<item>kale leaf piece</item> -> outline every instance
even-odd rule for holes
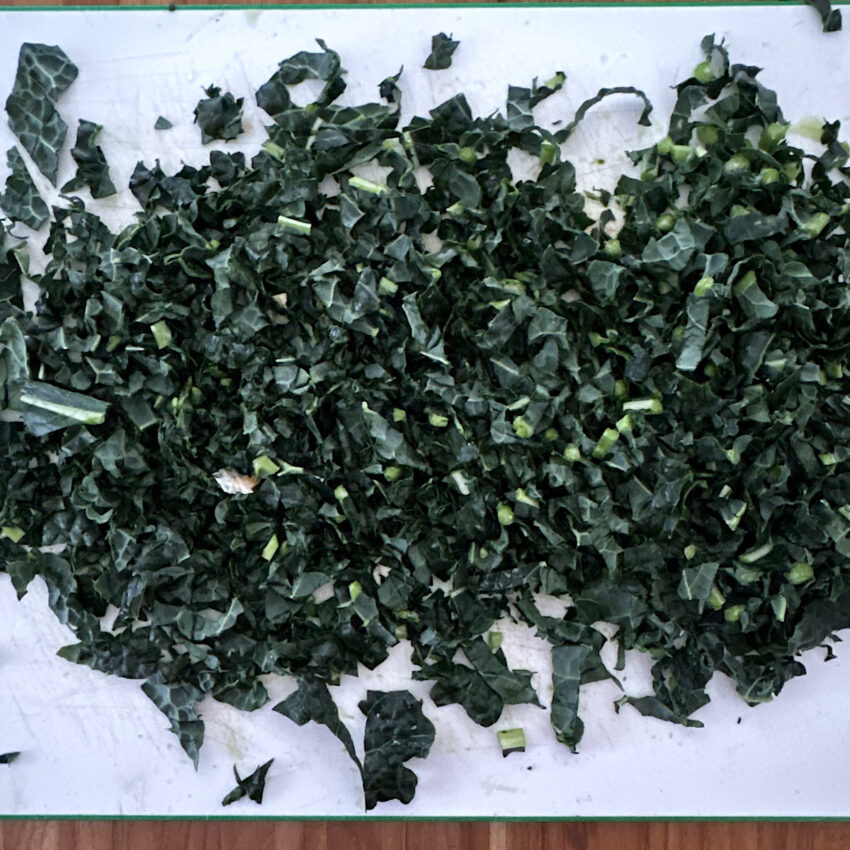
[[[77,172],[74,178],[62,187],[63,192],[76,191],[84,186],[89,188],[93,198],[102,198],[115,194],[117,190],[110,178],[108,164],[101,148],[96,144],[95,140],[102,126],[81,118],[79,124],[76,142],[70,153],[77,165]]]
[[[241,778],[235,765],[233,771],[237,785],[222,800],[222,806],[227,806],[247,796],[251,800],[258,804],[262,803],[265,787],[266,775],[274,760],[270,760],[259,766],[247,777]]]
[[[11,172],[6,181],[5,193],[0,196],[0,206],[13,221],[18,221],[37,230],[51,217],[49,209],[39,193],[27,168],[22,155],[15,147],[7,150],[7,164]]]
[[[365,751],[363,766],[364,787],[367,810],[375,807],[377,803],[395,799],[407,804],[413,798],[418,777],[403,763],[414,757],[425,758],[429,752],[435,736],[434,726],[421,711],[421,703],[406,691],[381,692],[369,691],[366,699],[358,705],[366,716]]]
[[[19,757],[20,752],[15,751],[11,752],[0,754],[0,764],[4,764],[9,765]]]
[[[350,733],[339,717],[338,710],[325,682],[313,677],[304,677],[299,680],[297,690],[286,699],[274,706],[274,710],[287,717],[300,726],[310,721],[326,726],[342,743],[355,764],[362,770]]]
[[[539,704],[530,670],[514,669],[492,633],[503,616],[529,625],[552,647],[552,736],[574,751],[582,742],[581,686],[613,677],[599,655],[608,633],[621,654],[636,649],[653,657],[651,693],[626,693],[616,703],[655,718],[697,727],[712,675],[724,672],[751,706],[771,699],[805,670],[797,656],[850,626],[850,347],[847,152],[838,122],[823,123],[820,153],[807,154],[787,141],[788,121],[755,66],[732,63],[726,46],[707,35],[693,73],[678,84],[666,137],[629,155],[635,168],[599,197],[608,208],[592,218],[567,155],[571,132],[602,96],[634,94],[646,122],[651,106],[643,92],[626,86],[602,90],[555,133],[537,126],[533,109],[564,86],[565,74],[509,88],[504,112],[476,118],[462,92],[401,126],[400,72],[378,84],[379,102],[340,106],[345,74],[339,55],[324,44],[285,59],[256,94],[272,121],[255,156],[218,151],[173,173],[140,161],[128,186],[141,207],[133,223],[115,233],[77,197],[53,209],[36,312],[23,311],[22,288],[30,245],[0,243],[0,434],[0,563],[19,595],[40,575],[54,612],[77,636],[61,657],[140,682],[196,765],[205,733],[199,706],[208,696],[248,711],[267,705],[266,676],[292,677],[298,687],[273,709],[299,725],[327,725],[360,769],[367,805],[412,798],[417,778],[403,763],[428,753],[435,730],[408,691],[369,692],[362,763],[331,694],[343,676],[378,667],[403,640],[436,705],[457,704],[479,725],[497,725],[507,704]],[[237,131],[242,102],[211,88],[196,117],[209,137]],[[515,180],[509,161],[517,150],[536,159],[532,178]],[[296,105],[290,89],[306,79],[320,81],[313,103]],[[545,614],[550,596],[560,601],[562,616]]]
[[[20,50],[17,71],[12,91],[5,103],[10,127],[41,172],[55,185],[58,171],[59,155],[67,134],[67,126],[54,105],[60,94],[66,90],[77,77],[78,69],[59,47],[41,44],[25,43]]]
[[[821,18],[824,32],[833,32],[840,31],[842,27],[842,16],[840,10],[832,7],[830,0],[803,0],[806,4],[811,6],[817,11]]]
[[[312,78],[326,83],[314,105],[318,107],[327,107],[345,90],[343,71],[339,55],[328,47],[323,40],[317,39],[318,44],[323,51],[319,53],[302,51],[281,62],[275,74],[256,91],[256,99],[259,106],[280,123],[294,121],[300,114],[300,110],[293,105],[288,87]]]
[[[22,274],[28,270],[28,255],[22,246],[5,248],[6,230],[0,222],[0,302],[5,302],[7,311],[12,307],[23,310],[23,303]],[[22,365],[26,357],[25,344],[19,328],[15,323],[15,335],[19,342],[19,361]],[[8,373],[0,368],[0,388],[6,385]],[[4,332],[0,324],[0,340],[6,340],[11,330]],[[20,370],[21,377],[25,376],[27,370],[23,366]],[[4,397],[0,391],[0,403]],[[8,318],[9,323],[10,330],[12,319]]]
[[[242,117],[242,105],[245,98],[236,98],[229,92],[222,94],[220,88],[213,85],[204,90],[207,97],[199,101],[194,111],[195,121],[201,129],[202,135],[202,142],[205,144],[217,139],[226,140],[234,139],[243,132]]]
[[[424,63],[423,68],[430,70],[441,70],[449,68],[451,65],[453,55],[459,45],[459,41],[452,40],[451,37],[442,32],[432,36],[431,51]]]

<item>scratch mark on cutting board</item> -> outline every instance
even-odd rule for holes
[[[210,24],[218,22],[221,18],[221,13],[216,13],[205,20],[200,26],[187,36],[185,43],[189,43],[204,29]]]

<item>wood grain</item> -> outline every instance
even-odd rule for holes
[[[323,850],[846,850],[850,845],[850,823],[611,822],[536,822],[366,821],[302,822],[244,821],[19,821],[0,822],[0,850],[102,850],[131,847],[135,850]]]
[[[848,850],[850,846],[850,823],[836,822],[614,822],[352,821],[251,821],[61,820],[0,820],[0,850],[107,850],[126,847],[135,850],[298,850]],[[107,4],[101,0],[20,0],[0,6],[98,6]],[[168,5],[160,0],[112,0],[115,6]],[[299,1],[254,0],[243,5],[299,5]],[[185,0],[177,6],[210,5],[206,0]],[[378,3],[401,5],[420,0],[374,0]],[[323,4],[351,5],[351,0],[322,0]]]

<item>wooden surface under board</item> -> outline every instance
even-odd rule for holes
[[[611,822],[554,823],[418,822],[364,822],[148,821],[8,821],[0,823],[0,850],[106,850],[126,847],[135,850],[346,850],[846,850],[850,845],[850,824],[836,823]]]
[[[578,822],[518,823],[399,821],[349,822],[168,821],[0,820],[0,850],[105,850],[126,846],[138,850],[318,850],[850,850],[850,823],[784,822]],[[19,0],[2,6],[106,6],[105,0]],[[108,5],[167,5],[159,0],[119,0]],[[187,0],[177,5],[209,5],[205,0]],[[248,5],[283,5],[255,0]],[[350,3],[350,0],[322,0],[326,3]],[[401,6],[407,0],[388,0]]]

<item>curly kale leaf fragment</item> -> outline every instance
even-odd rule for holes
[[[362,772],[362,767],[349,731],[340,719],[337,707],[333,700],[326,683],[314,677],[299,678],[297,690],[284,700],[276,705],[273,710],[287,717],[301,727],[311,721],[325,726],[341,741],[349,755]]]
[[[0,303],[5,303],[7,311],[12,307],[23,310],[22,274],[27,272],[29,256],[24,246],[6,247],[6,228],[0,222]],[[4,382],[3,373],[0,372],[0,387]],[[5,337],[0,325],[0,342]],[[0,205],[2,205],[2,198],[0,198]]]
[[[288,87],[295,85],[308,79],[315,79],[326,83],[313,106],[326,108],[346,89],[339,55],[328,47],[320,38],[316,41],[322,49],[321,53],[302,51],[281,62],[275,74],[256,91],[257,104],[277,122],[285,125],[288,119],[293,121],[293,130],[300,125],[298,109],[292,102]]]
[[[42,173],[55,185],[59,163],[59,153],[67,135],[67,126],[53,104],[77,77],[78,69],[59,47],[41,44],[25,43],[20,50],[16,75],[12,91],[7,100],[5,106],[9,119],[9,126]]]
[[[177,737],[181,746],[197,768],[200,752],[204,737],[204,723],[197,711],[197,705],[203,697],[202,691],[193,685],[185,682],[169,683],[157,681],[157,677],[152,677],[141,686],[143,691],[165,715],[171,723],[171,730]]]
[[[453,55],[460,43],[444,33],[441,32],[432,36],[431,45],[431,51],[424,63],[423,68],[430,70],[441,70],[449,68],[451,65]]]
[[[841,11],[832,7],[830,0],[803,0],[806,4],[811,6],[819,13],[823,26],[823,32],[835,32],[842,30],[842,18]]]
[[[422,670],[415,673],[415,677],[436,681],[429,694],[437,706],[456,702],[463,706],[469,716],[482,726],[490,726],[498,720],[505,705],[527,703],[541,706],[531,683],[531,672],[509,669],[502,649],[492,650],[482,638],[462,644],[463,651],[470,665],[457,664],[447,659],[431,665],[423,665]]]
[[[38,229],[50,218],[50,211],[38,192],[21,154],[15,147],[7,150],[7,164],[11,172],[6,181],[5,193],[0,196],[0,206],[13,221],[19,221],[33,229]]]
[[[551,721],[557,740],[566,745],[574,752],[583,734],[584,724],[578,714],[578,706],[580,686],[584,680],[582,676],[587,661],[592,651],[591,647],[586,645],[564,646],[552,647],[553,676],[552,674],[553,694],[551,712]]]
[[[381,692],[369,691],[366,699],[359,704],[360,710],[366,715],[365,752],[363,774],[366,808],[372,809],[380,802],[397,799],[406,804],[413,799],[418,777],[403,763],[412,758],[426,758],[434,740],[435,730],[433,725],[422,712],[421,703],[406,691]]]
[[[258,804],[262,803],[265,787],[266,775],[274,760],[274,758],[259,766],[247,777],[241,778],[235,765],[233,770],[236,781],[236,787],[227,794],[222,800],[222,806],[227,806],[247,796],[251,800]]]
[[[76,142],[70,153],[77,165],[76,176],[62,187],[63,192],[76,191],[84,186],[89,188],[93,198],[102,198],[115,194],[117,190],[110,178],[108,164],[101,148],[94,142],[102,127],[88,120],[80,119]]]
[[[583,102],[579,107],[572,121],[568,123],[565,127],[553,134],[555,141],[562,143],[569,138],[591,108],[609,96],[621,94],[633,94],[643,102],[643,108],[637,123],[643,126],[650,126],[649,116],[654,108],[644,92],[632,86],[620,86],[608,88],[601,88],[596,95]]]
[[[25,338],[18,322],[15,317],[11,315],[0,324],[0,403],[13,410],[19,406],[19,393],[28,376],[28,364]]]
[[[244,129],[241,121],[244,98],[235,98],[229,91],[221,95],[221,89],[216,86],[210,86],[204,90],[207,97],[199,101],[194,111],[195,120],[202,132],[202,142],[206,144],[216,139],[225,140],[235,139]]]

